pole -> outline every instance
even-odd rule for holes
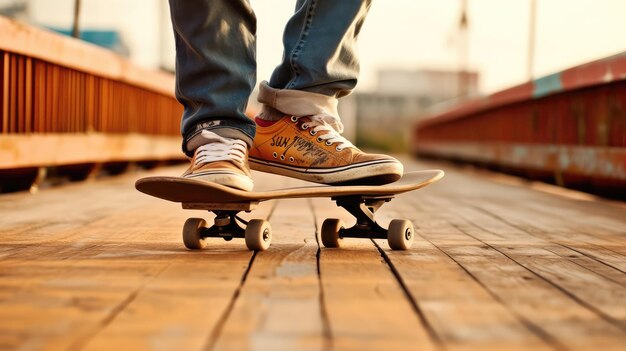
[[[458,94],[460,98],[469,94],[468,64],[469,54],[468,18],[467,15],[467,0],[463,0],[461,4],[461,15],[459,23],[459,51]]]
[[[534,73],[535,46],[536,26],[536,11],[537,13],[536,4],[536,0],[530,0],[530,5],[529,28],[528,46],[527,67],[527,77],[529,81],[533,79]]]
[[[72,37],[77,38],[81,37],[80,36],[79,25],[79,20],[80,8],[81,0],[75,0],[74,13],[72,31]]]

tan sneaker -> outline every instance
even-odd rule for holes
[[[202,145],[195,150],[190,166],[182,175],[183,178],[196,179],[215,183],[246,191],[251,191],[253,187],[253,183],[248,165],[247,154],[247,145],[244,141],[236,139],[225,138],[207,130],[202,130],[202,136],[210,143]]]
[[[268,122],[257,119],[257,130],[249,157],[250,167],[255,170],[288,176],[313,182],[328,184],[359,184],[370,185],[390,183],[400,179],[403,173],[403,165],[396,159],[386,155],[364,153],[343,137],[329,124],[322,117],[316,116],[301,117],[287,116],[275,122]]]

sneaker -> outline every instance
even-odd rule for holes
[[[286,116],[274,122],[256,119],[257,124],[256,135],[250,152],[249,161],[251,169],[292,177],[318,183],[338,185],[354,184],[375,185],[390,183],[399,180],[403,173],[403,165],[396,159],[386,155],[364,153],[342,136],[328,123],[324,115],[306,116],[307,117]]]
[[[253,187],[253,183],[247,161],[247,144],[241,140],[222,137],[208,130],[203,130],[201,135],[210,142],[198,147],[195,151],[189,168],[183,173],[182,178],[197,179],[222,185],[246,191],[251,191]]]

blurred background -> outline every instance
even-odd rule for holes
[[[564,184],[565,178],[546,165],[549,157],[531,150],[520,151],[534,155],[535,161],[503,165],[497,154],[490,159],[468,156],[467,146],[460,153],[450,149],[452,144],[420,146],[419,131],[441,141],[448,137],[444,132],[433,132],[418,126],[419,121],[435,119],[460,108],[465,112],[452,113],[454,118],[487,115],[491,111],[526,102],[526,122],[507,122],[529,124],[529,135],[541,134],[536,119],[542,115],[542,104],[548,104],[548,110],[558,104],[537,100],[552,94],[564,94],[564,98],[591,85],[620,88],[622,76],[604,71],[575,73],[577,84],[551,80],[546,94],[537,94],[538,85],[529,82],[598,60],[620,61],[626,44],[625,0],[396,0],[374,2],[359,40],[362,76],[355,92],[341,101],[340,112],[346,126],[346,136],[361,145],[396,152],[408,152],[526,171],[530,168],[543,179]],[[0,0],[0,15],[67,36],[74,34],[82,39],[123,56],[140,69],[173,72],[175,54],[167,0]],[[602,101],[607,108],[588,106],[582,100],[560,112],[573,117],[572,142],[555,135],[549,140],[516,139],[518,144],[587,145],[624,148],[624,132],[623,94],[616,90],[615,97],[610,94]],[[258,19],[258,81],[267,79],[282,56],[282,30],[296,2],[281,0],[252,0]],[[604,167],[600,175],[604,184],[616,183],[622,187],[625,175],[613,176],[624,170],[622,150],[616,157],[614,150],[602,150],[610,153],[602,165],[581,167]],[[479,122],[473,127],[449,125],[445,128],[460,128],[469,134],[495,122]],[[507,133],[498,128],[496,137],[477,136],[472,142],[493,142]],[[617,115],[597,121],[599,108]],[[555,122],[551,130],[569,130],[568,122]],[[496,103],[489,97],[501,93],[510,97]],[[250,104],[251,114],[259,108],[253,96]],[[588,101],[595,101],[600,88],[595,89]],[[567,159],[579,157],[576,150],[571,151]],[[603,142],[598,133],[608,133]],[[475,153],[484,154],[484,144]],[[502,112],[505,119],[514,112]],[[558,118],[552,111],[547,118]]]

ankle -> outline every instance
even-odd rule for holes
[[[260,127],[267,127],[271,126],[277,122],[279,120],[266,120],[261,118],[257,116],[257,117],[254,118],[255,123]]]
[[[285,113],[282,112],[274,108],[264,104],[261,111],[257,117],[258,119],[266,121],[272,121],[274,122],[279,120],[285,116]]]
[[[251,138],[242,132],[238,130],[230,128],[222,128],[213,130],[205,129],[201,130],[193,136],[188,139],[184,144],[184,149],[188,156],[191,157],[197,148],[203,145],[214,143],[227,142],[230,140],[240,140],[247,144],[247,147],[250,148],[252,144],[252,138]]]

